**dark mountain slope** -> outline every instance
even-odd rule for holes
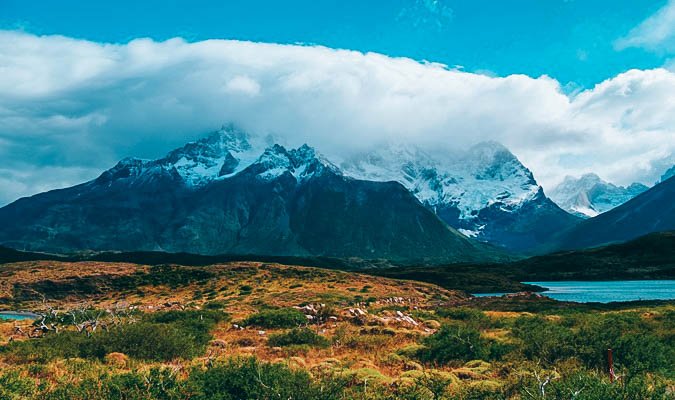
[[[625,203],[620,206],[598,216],[584,221],[564,232],[552,242],[551,249],[571,249],[592,247],[611,243],[627,241],[654,232],[675,230],[675,177],[671,177]]]
[[[567,213],[547,198],[531,172],[504,146],[496,142],[481,142],[464,152],[423,149],[413,144],[389,144],[374,150],[355,155],[340,164],[343,170],[348,176],[375,181],[396,181],[402,184],[424,204],[450,226],[469,236],[516,252],[529,253],[549,240],[554,235],[576,224],[580,219]]]
[[[491,247],[472,241],[447,226],[399,184],[362,181],[346,177],[306,146],[290,151],[276,145],[268,149],[257,161],[235,175],[197,186],[187,184],[175,168],[138,160],[125,160],[93,181],[70,188],[49,192],[20,200],[0,209],[0,217],[5,223],[0,229],[0,243],[19,249],[59,252],[94,250],[190,252],[200,254],[241,254],[378,258],[397,260],[474,261],[490,259],[502,256]]]
[[[475,221],[491,221],[491,229],[483,235],[483,239],[491,243],[495,243],[526,255],[537,254],[536,249],[559,232],[574,226],[582,219],[566,212],[544,195],[543,190],[539,189],[536,195],[530,200],[519,206],[517,210],[506,212],[501,204],[497,203],[483,209],[476,216]]]
[[[559,252],[508,263],[445,265],[447,266],[400,266],[391,268],[371,269],[367,272],[392,278],[417,280],[437,284],[445,288],[464,290],[475,293],[486,292],[503,292],[541,289],[520,282],[544,281],[613,280],[675,279],[675,232],[653,233],[628,242],[584,250]]]

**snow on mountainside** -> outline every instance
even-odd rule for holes
[[[360,179],[379,181],[398,181],[411,191],[420,201],[438,212],[438,208],[453,208],[458,213],[457,218],[466,222],[458,227],[460,231],[469,236],[480,236],[485,226],[477,217],[477,212],[496,204],[502,211],[509,212],[515,210],[524,203],[535,198],[540,189],[531,172],[520,163],[518,159],[503,146],[495,142],[485,142],[476,145],[465,152],[427,152],[414,145],[398,145],[390,144],[375,151],[354,156],[344,161],[341,166],[347,175]]]
[[[326,171],[330,171],[337,175],[341,175],[339,169],[319,154],[311,147],[305,144],[298,148],[289,150],[280,145],[276,144],[265,150],[263,154],[252,164],[245,169],[242,173],[250,173],[264,180],[272,180],[286,173],[295,177],[296,181],[301,182],[314,176],[320,175]]]
[[[622,204],[648,189],[648,187],[638,183],[634,183],[626,187],[618,186],[614,185],[603,180],[595,174],[590,173],[578,178],[567,176],[564,181],[550,192],[550,198],[554,201],[562,208],[574,214],[585,218],[597,216],[599,214],[610,210]]]
[[[306,145],[294,150],[287,151],[270,137],[263,138],[247,134],[229,125],[203,139],[189,143],[157,160],[124,159],[109,173],[122,168],[131,176],[140,176],[161,169],[168,172],[177,173],[186,185],[198,187],[217,179],[231,177],[255,163],[264,163],[268,168],[264,176],[281,173],[289,168],[295,171],[302,163],[303,159],[315,161],[335,171],[342,170],[346,175],[359,179],[377,181],[399,181],[422,202],[431,206],[451,204],[459,209],[461,219],[471,218],[476,211],[498,202],[505,209],[511,209],[535,197],[539,188],[530,171],[526,168],[503,146],[495,142],[481,143],[464,152],[430,154],[414,145],[390,144],[371,152],[360,154],[342,162],[339,168]],[[305,172],[298,170],[292,174],[299,177]]]
[[[16,248],[65,253],[86,250],[138,251],[147,250],[204,254],[245,254],[374,258],[409,262],[487,262],[506,257],[501,251],[469,239],[447,226],[400,184],[393,182],[376,182],[359,180],[344,176],[339,169],[306,145],[291,150],[275,144],[266,148],[254,158],[248,156],[254,147],[246,136],[231,135],[234,131],[224,130],[206,139],[189,144],[158,160],[125,159],[90,182],[21,199],[0,209],[0,244]]]
[[[350,178],[379,182],[398,181],[421,202],[447,224],[468,236],[519,251],[526,251],[537,246],[552,234],[576,222],[576,218],[561,210],[547,198],[529,170],[505,147],[495,142],[480,143],[466,151],[453,151],[425,150],[413,144],[391,144],[341,160],[338,167],[306,145],[293,150],[287,150],[271,137],[261,137],[249,135],[232,126],[228,126],[201,140],[190,143],[169,153],[166,157],[152,161],[126,159],[100,177],[97,182],[110,182],[118,177],[129,178],[140,184],[160,179],[174,181],[191,190],[196,190],[210,183],[245,174],[254,174],[258,179],[271,180],[288,173],[299,182],[325,170]]]
[[[220,179],[233,176],[252,164],[263,154],[266,148],[274,144],[274,139],[270,137],[258,137],[250,136],[231,125],[227,125],[206,137],[197,141],[189,143],[168,153],[165,157],[155,160],[143,160],[136,158],[127,158],[121,161],[103,175],[112,178],[126,175],[138,179],[151,178],[159,172],[168,173],[174,175],[188,187],[201,187],[216,179]]]

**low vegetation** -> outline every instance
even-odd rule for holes
[[[303,313],[295,309],[289,308],[281,308],[261,311],[250,316],[244,320],[243,325],[269,329],[276,328],[293,328],[307,324],[307,319]]]
[[[170,361],[176,359],[191,359],[203,353],[209,341],[212,337],[210,332],[217,323],[226,319],[226,315],[221,313],[198,311],[171,311],[144,315],[139,322],[129,322],[102,329],[87,334],[71,330],[50,334],[38,340],[15,341],[2,348],[2,353],[10,360],[17,363],[36,362],[44,363],[55,359],[76,358],[103,360],[106,355],[112,353],[122,353],[134,359],[150,361]]]
[[[150,278],[155,269],[131,264],[27,263],[0,266],[1,292],[6,304],[41,312],[46,316],[35,321],[0,321],[0,399],[365,399],[369,400],[402,399],[573,399],[594,400],[617,399],[672,399],[675,391],[675,302],[641,302],[609,305],[561,303],[533,295],[494,299],[469,297],[428,284],[332,271],[257,263],[239,263],[200,267],[166,267],[167,278]],[[16,285],[27,288],[48,280],[56,283],[60,294],[53,298],[36,291],[14,298]],[[97,284],[91,293],[60,291],[74,276]],[[609,378],[607,349],[613,349],[615,377]],[[137,287],[109,284],[126,280],[141,283]]]
[[[271,335],[269,336],[268,343],[269,346],[300,346],[323,347],[327,347],[330,345],[330,341],[324,337],[319,335],[310,329],[308,328],[296,328],[287,332]]]

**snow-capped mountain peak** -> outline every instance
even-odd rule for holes
[[[566,176],[563,181],[549,193],[550,197],[554,201],[562,208],[576,215],[587,218],[595,216],[622,204],[648,189],[648,187],[639,183],[634,183],[626,187],[618,186],[603,180],[596,174],[592,173],[587,173],[578,178],[570,176]]]
[[[548,199],[530,171],[504,146],[496,142],[483,142],[476,145],[465,151],[425,148],[412,144],[387,144],[372,151],[352,156],[339,164],[346,175],[359,179],[378,181],[398,181],[441,219],[467,236],[505,246],[517,250],[534,247],[556,232],[576,223],[576,218],[562,210]]]
[[[397,145],[389,144],[369,153],[361,154],[348,159],[341,165],[346,174],[361,179],[381,181],[385,180],[398,181],[416,195],[420,201],[432,207],[440,205],[452,205],[459,209],[461,219],[472,219],[475,215],[475,211],[487,207],[497,201],[509,206],[514,206],[534,197],[539,188],[530,171],[522,165],[510,151],[497,142],[487,142],[477,144],[465,152],[447,151],[426,151],[415,145]]]
[[[246,168],[245,172],[251,173],[264,180],[271,180],[287,173],[293,176],[299,183],[310,177],[318,175],[326,171],[330,171],[336,174],[341,174],[338,168],[321,155],[317,153],[315,149],[305,144],[295,149],[288,150],[284,147],[278,144],[272,146],[267,148],[263,153],[253,164]]]
[[[254,138],[232,125],[227,125],[205,138],[189,143],[182,147],[172,151],[165,157],[155,162],[167,168],[175,168],[186,184],[190,186],[201,186],[217,178],[231,176],[242,170],[253,162],[260,154],[266,143],[258,138]]]
[[[110,185],[119,178],[121,184],[167,183],[181,185],[191,190],[197,190],[213,182],[237,177],[268,181],[288,178],[303,184],[316,177],[328,172],[356,179],[376,182],[391,181],[399,182],[423,204],[449,225],[468,236],[518,249],[541,242],[550,231],[557,231],[574,222],[575,218],[558,208],[547,198],[529,170],[504,146],[495,142],[480,143],[465,151],[430,148],[408,143],[394,142],[342,159],[338,167],[306,144],[296,148],[284,147],[284,143],[270,137],[252,136],[230,125],[205,138],[188,144],[170,152],[163,158],[152,161],[126,159],[102,175],[99,183]],[[546,219],[545,229],[535,232],[531,225]]]

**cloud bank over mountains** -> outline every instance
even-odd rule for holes
[[[58,36],[40,36],[14,31],[0,31],[0,196],[0,204],[47,189],[73,184],[92,178],[124,156],[157,157],[230,121],[253,133],[276,134],[292,145],[309,143],[328,156],[337,158],[389,141],[409,141],[436,149],[466,147],[479,141],[494,140],[508,146],[532,171],[545,188],[552,187],[566,176],[593,172],[614,183],[624,185],[636,181],[651,184],[675,161],[675,73],[669,69],[629,70],[577,94],[565,95],[557,81],[545,75],[535,78],[523,75],[492,77],[448,68],[438,64],[318,46],[283,45],[225,40],[213,40],[189,43],[179,38],[161,42],[141,38],[125,44],[104,44]]]

